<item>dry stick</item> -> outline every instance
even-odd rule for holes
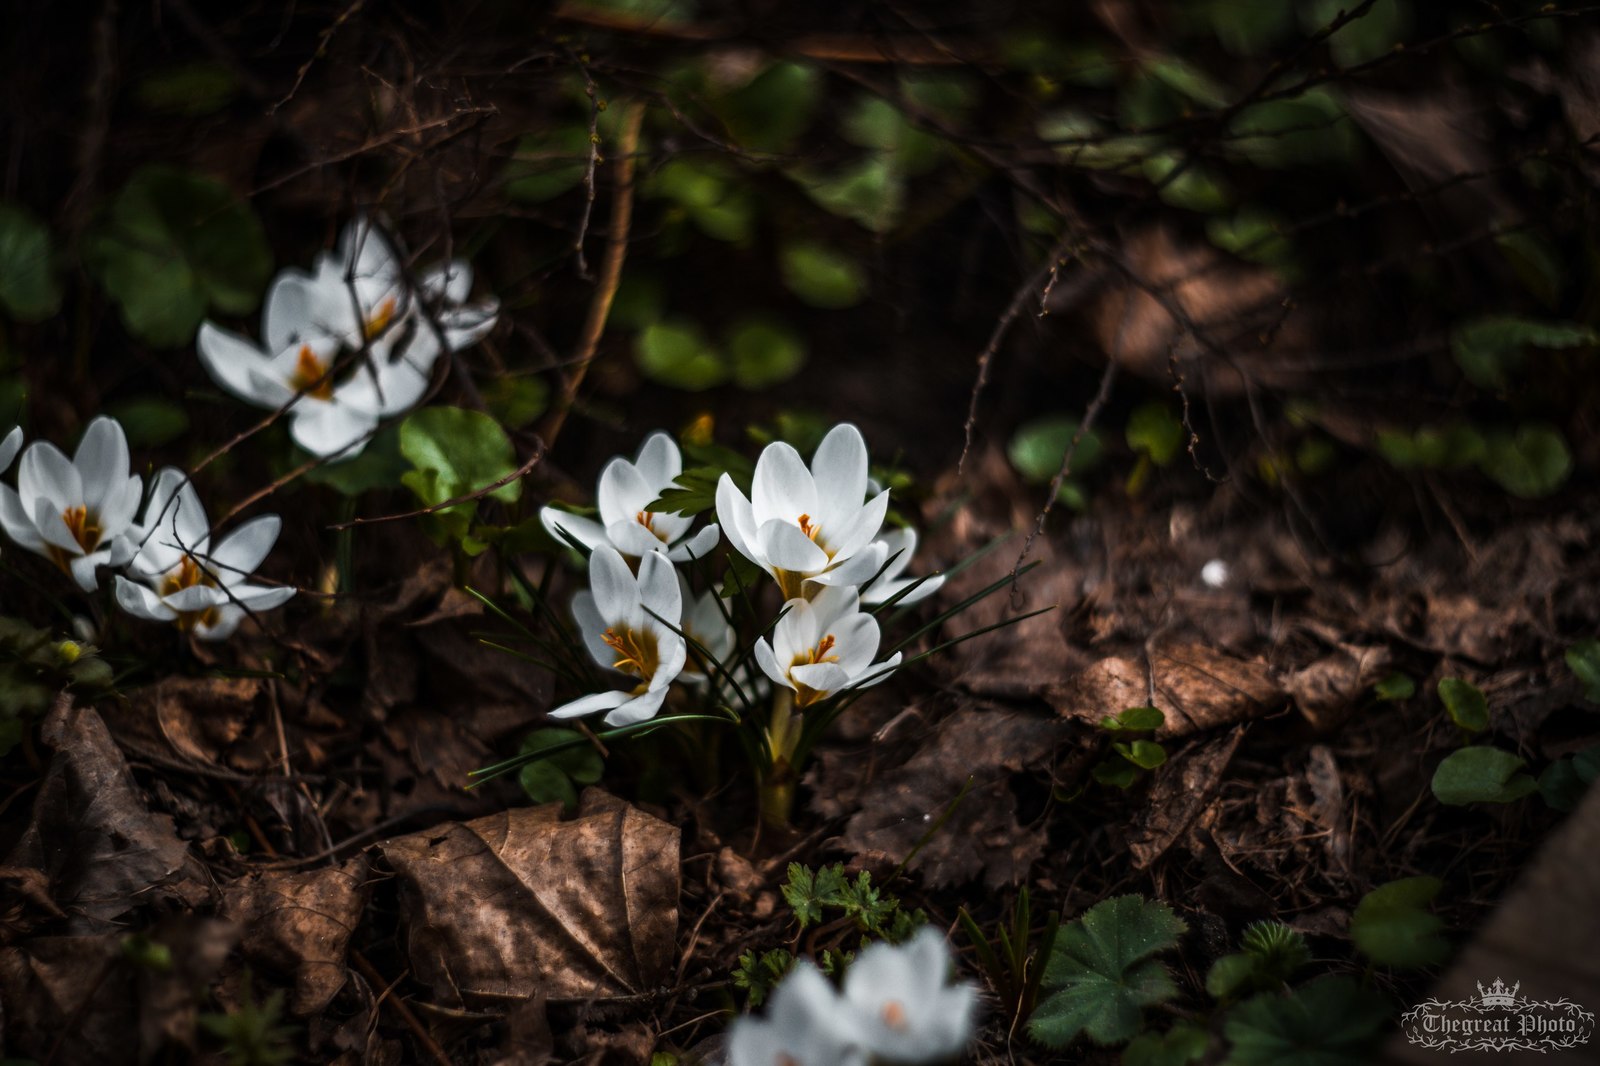
[[[325,29],[319,37],[316,49],[311,56],[307,58],[298,70],[294,82],[286,95],[267,109],[267,113],[270,117],[293,99],[316,60],[326,55],[328,46],[332,38],[342,26],[361,10],[366,0],[355,0]]]
[[[539,435],[548,450],[553,447],[596,352],[619,283],[626,254],[633,204],[636,155],[645,107],[642,101],[628,103],[624,117],[615,160],[617,186],[609,217],[608,242],[601,265],[597,289],[591,302],[575,356],[573,369],[564,382],[561,397],[542,425]]]
[[[433,1038],[421,1021],[398,996],[390,996],[387,1001],[409,1029],[431,1059],[442,1066],[453,1066],[452,1061],[442,1048]],[[359,950],[351,948],[350,955],[356,967],[369,982],[380,988],[392,987]]]
[[[523,477],[542,460],[547,449],[535,448],[534,454],[516,469],[492,483],[481,488],[436,504],[403,513],[364,518],[359,517],[325,527],[331,530],[343,530],[358,526],[392,521],[431,514],[459,504],[480,499],[502,487]]]

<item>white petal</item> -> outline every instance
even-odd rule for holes
[[[466,260],[454,260],[449,263],[430,267],[417,281],[421,291],[428,299],[452,306],[464,303],[470,295],[474,272]]]
[[[621,553],[628,556],[638,557],[664,550],[666,546],[655,534],[633,519],[616,522],[608,526],[605,531],[607,539]]]
[[[820,693],[832,693],[843,689],[849,685],[853,678],[837,663],[817,663],[815,664],[798,664],[791,667],[789,673],[795,683],[804,685]]]
[[[761,527],[759,535],[760,552],[771,566],[798,573],[810,573],[822,570],[829,562],[826,552],[802,532],[792,520],[772,519]]]
[[[435,317],[444,335],[444,343],[452,351],[460,351],[475,344],[490,332],[497,323],[500,306],[498,299],[491,298],[481,302],[454,309],[440,310]]]
[[[291,411],[290,435],[298,445],[315,456],[343,460],[354,458],[365,446],[367,437],[377,426],[378,420],[375,416],[338,404],[303,397]]]
[[[840,560],[847,559],[872,542],[880,530],[885,517],[890,493],[886,490],[861,507],[857,509],[843,527],[831,531],[824,527],[822,537],[833,551],[833,558]],[[888,544],[883,544],[884,553],[887,558]]]
[[[716,496],[716,510],[719,523],[735,550],[752,562],[764,566],[766,560],[758,553],[757,530],[750,502],[735,485],[730,475],[724,473],[719,480]]]
[[[817,490],[811,474],[796,451],[788,443],[776,442],[764,448],[756,464],[752,485],[752,505],[755,522],[761,527],[775,519],[782,519],[794,526],[802,514],[815,519],[818,512]]]
[[[229,639],[246,617],[245,611],[233,604],[222,604],[209,613],[212,621],[208,622],[202,619],[196,623],[192,634],[197,638],[209,642],[216,642]]]
[[[889,678],[898,667],[902,659],[901,652],[896,652],[887,659],[882,662],[871,667],[852,682],[851,688],[862,688],[871,687]]]
[[[115,579],[115,594],[118,605],[127,613],[146,620],[162,622],[170,622],[177,618],[177,613],[164,604],[154,591],[144,586],[117,575]]]
[[[128,532],[142,496],[142,479],[137,475],[124,475],[121,484],[110,490],[97,516],[103,539],[113,539],[124,535]]]
[[[596,606],[593,594],[587,590],[581,590],[573,597],[572,610],[573,617],[585,646],[596,663],[607,669],[612,669],[616,659],[616,650],[602,640],[607,624]]]
[[[548,712],[550,717],[562,719],[577,717],[615,708],[625,703],[631,698],[627,691],[608,691],[585,696]]]
[[[210,553],[211,569],[224,584],[232,584],[254,573],[273,546],[281,530],[282,522],[279,516],[270,514],[257,517],[244,523],[220,541]]]
[[[672,483],[682,471],[682,459],[678,448],[671,436],[662,431],[655,431],[646,438],[635,457],[634,465],[647,484],[657,491]]]
[[[23,429],[18,425],[12,429],[0,443],[0,474],[8,469],[21,447],[24,439]]]
[[[927,577],[917,584],[917,579],[909,578],[890,581],[880,580],[872,585],[862,597],[862,602],[869,605],[874,605],[886,602],[894,598],[903,589],[916,585],[914,589],[895,602],[897,607],[911,606],[934,594],[945,583],[945,575],[940,574]]]
[[[221,589],[199,584],[175,590],[162,596],[163,602],[172,609],[181,613],[199,612],[231,602],[228,597]]]
[[[720,539],[720,527],[714,523],[707,526],[688,539],[674,546],[668,554],[669,559],[677,564],[694,559],[705,559],[714,551]]]
[[[297,269],[287,269],[276,275],[263,303],[262,332],[266,347],[273,351],[280,351],[311,337],[323,336],[331,331],[326,320],[326,301],[314,275]]]
[[[639,565],[638,586],[640,599],[643,606],[675,626],[679,626],[682,618],[682,600],[675,569],[663,553],[651,552],[642,557]]]
[[[0,526],[11,540],[24,549],[42,554],[47,551],[47,543],[40,535],[17,492],[8,486],[0,485]]]
[[[592,552],[589,562],[590,583],[597,609],[607,625],[632,624],[636,627],[641,616],[639,589],[636,579],[619,553],[608,545],[601,545]]]
[[[757,664],[765,675],[775,683],[793,689],[794,685],[780,665],[773,650],[766,640],[762,639],[757,641],[754,647],[754,657]]]
[[[83,501],[82,479],[71,461],[51,442],[36,442],[23,453],[18,469],[17,490],[29,509],[36,510],[40,500],[47,501],[57,511],[81,505]]]
[[[606,715],[604,722],[608,726],[617,727],[647,720],[655,716],[661,707],[668,690],[663,687],[658,689],[649,690],[623,703]]]
[[[106,503],[115,490],[119,500],[129,475],[130,459],[126,438],[121,426],[113,419],[102,416],[94,419],[89,425],[75,453],[73,464],[78,471],[83,484],[83,501],[90,514],[100,516],[105,510]]]
[[[540,510],[540,519],[547,531],[560,542],[566,542],[562,535],[563,531],[590,551],[599,545],[608,543],[606,531],[599,523],[589,518],[546,506]]]
[[[854,425],[844,423],[833,427],[820,444],[812,460],[811,469],[818,498],[818,519],[827,533],[830,527],[849,520],[861,506],[866,494],[868,471],[868,453],[863,437]]]
[[[401,360],[379,367],[375,372],[371,366],[360,366],[353,377],[335,388],[333,402],[376,417],[388,417],[410,410],[425,396],[431,383],[427,374]]]
[[[839,665],[852,677],[862,673],[876,656],[881,638],[879,626],[873,616],[863,613],[855,613],[839,619],[826,629],[826,633],[835,637]]]
[[[886,548],[882,543],[872,543],[860,552],[823,573],[815,575],[808,580],[816,585],[841,587],[861,585],[872,578],[883,566]]]
[[[203,367],[216,383],[236,398],[260,406],[278,406],[264,395],[259,376],[268,367],[270,360],[266,353],[242,337],[216,326],[208,321],[202,324],[197,339],[197,350]]]
[[[617,457],[608,462],[600,475],[597,494],[597,504],[602,521],[608,528],[622,521],[634,521],[659,494],[625,458]]]
[[[818,639],[832,628],[840,619],[859,613],[859,603],[855,587],[851,585],[823,587],[807,601],[814,618]]]
[[[787,601],[783,606],[783,612],[773,628],[771,636],[771,645],[778,664],[785,669],[798,657],[814,648],[820,637],[816,615],[810,603],[798,598]]]
[[[83,555],[83,549],[67,524],[62,513],[51,500],[41,498],[34,501],[33,525],[46,542],[72,556]]]
[[[227,590],[232,602],[258,613],[272,610],[286,603],[296,595],[297,589],[285,586],[276,586],[272,587],[250,584],[233,585]]]
[[[649,681],[648,688],[652,691],[664,691],[671,682],[678,677],[687,661],[687,644],[682,638],[669,631],[658,630],[658,648],[659,662]]]
[[[110,550],[98,550],[92,553],[74,558],[69,562],[69,568],[73,578],[83,592],[92,592],[98,587],[96,572],[99,566],[110,564]]]

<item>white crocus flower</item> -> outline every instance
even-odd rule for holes
[[[24,439],[22,428],[18,426],[12,429],[0,443],[0,474],[8,469],[20,450]]]
[[[734,1022],[727,1035],[728,1066],[865,1066],[868,1060],[857,1033],[854,1014],[846,1009],[828,981],[812,963],[801,960],[775,989],[765,1018],[743,1017]]]
[[[633,461],[620,456],[611,459],[600,473],[596,500],[600,515],[599,521],[548,507],[542,508],[540,517],[547,530],[560,539],[563,533],[590,549],[607,544],[626,557],[662,552],[674,563],[705,557],[715,548],[721,533],[715,523],[690,536],[693,517],[645,510],[682,472],[682,456],[670,435],[659,431],[649,434]]]
[[[247,614],[274,609],[295,595],[295,588],[254,585],[247,580],[273,547],[281,528],[281,518],[268,514],[247,521],[213,546],[206,514],[187,475],[169,467],[157,474],[139,531],[143,541],[128,567],[138,582],[119,575],[116,579],[116,598],[122,609],[144,620],[176,623],[180,629],[206,641],[221,641],[232,635]]]
[[[755,466],[751,499],[746,499],[726,473],[719,482],[716,501],[718,518],[734,548],[777,579],[785,598],[810,597],[819,586],[857,586],[867,581],[882,567],[887,546],[874,542],[888,508],[888,490],[867,499],[868,457],[864,440],[855,426],[842,423],[829,432],[817,449],[809,470],[791,445],[778,441],[765,447]]]
[[[684,606],[681,628],[686,637],[691,638],[717,662],[726,667],[736,642],[736,634],[718,600],[716,589],[709,589],[697,598],[692,594],[687,579],[679,572],[678,580],[682,602]],[[679,676],[681,680],[696,685],[705,683],[710,675],[717,675],[716,668],[706,661],[701,653],[691,646],[688,651],[687,664]]]
[[[649,719],[659,711],[671,683],[685,666],[687,649],[683,638],[661,621],[679,626],[682,612],[682,600],[675,571],[664,554],[649,551],[641,558],[637,578],[617,551],[608,545],[599,545],[590,556],[590,589],[574,597],[573,613],[586,647],[597,663],[635,678],[638,684],[630,690],[601,692],[580,698],[550,712],[554,718],[571,718],[607,710],[606,725],[621,726]]]
[[[899,606],[907,606],[917,603],[936,592],[945,581],[944,575],[936,575],[920,580],[901,577],[914,555],[918,541],[917,531],[908,527],[881,534],[874,543],[883,545],[886,561],[881,572],[861,596],[862,603],[869,605],[881,604],[893,598],[903,590],[916,585],[914,589],[895,602]]]
[[[972,983],[947,984],[951,961],[946,943],[936,930],[924,926],[910,941],[898,946],[880,942],[865,949],[850,966],[843,981],[843,996],[865,1050],[877,1061],[897,1063],[954,1062],[972,1038],[978,991]]]
[[[121,566],[132,555],[133,547],[126,535],[139,503],[142,481],[130,472],[129,452],[123,430],[115,420],[102,416],[91,422],[71,461],[52,443],[37,441],[24,452],[19,465],[16,490],[0,485],[0,526],[17,545],[51,559],[86,592],[97,588],[96,568],[101,565]]]
[[[809,601],[797,597],[786,602],[784,615],[776,622],[770,641],[758,640],[753,651],[761,670],[775,683],[795,691],[795,707],[803,708],[845,688],[867,687],[885,680],[902,661],[898,652],[882,662],[874,663],[880,644],[880,629],[874,616],[861,612],[855,588],[828,586]]]

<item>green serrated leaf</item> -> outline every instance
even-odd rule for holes
[[[1537,790],[1538,786],[1534,778],[1522,772],[1525,762],[1512,753],[1493,747],[1480,745],[1462,748],[1449,755],[1437,768],[1431,783],[1433,793],[1440,802],[1450,805],[1463,805],[1476,802],[1508,803],[1524,797]]]
[[[1452,720],[1459,727],[1471,733],[1481,732],[1489,727],[1489,713],[1487,701],[1481,690],[1469,682],[1455,678],[1443,678],[1437,685],[1438,694]]]
[[[1231,1047],[1224,1066],[1365,1066],[1372,1061],[1370,1054],[1387,1021],[1389,1007],[1383,997],[1347,977],[1336,975],[1317,979],[1289,995],[1272,992],[1260,994],[1232,1010],[1223,1029]]]
[[[537,756],[538,752],[564,745],[562,749],[542,758],[536,758],[522,767],[519,779],[531,802],[536,804],[560,801],[568,811],[576,808],[578,800],[577,785],[597,783],[604,772],[604,760],[590,743],[574,743],[586,739],[579,731],[556,728],[537,729],[527,737],[520,754]]]
[[[1350,933],[1356,948],[1369,958],[1382,965],[1405,969],[1435,965],[1448,957],[1449,945],[1440,934],[1444,922],[1423,908],[1441,891],[1442,882],[1433,877],[1412,877],[1388,883],[1373,890],[1362,899],[1351,918]]]
[[[1165,1002],[1177,995],[1177,989],[1162,963],[1149,957],[1174,947],[1186,927],[1165,904],[1125,895],[1101,902],[1059,932],[1041,984],[1053,993],[1038,1006],[1029,1023],[1029,1033],[1039,1042],[1061,1050],[1082,1033],[1100,1045],[1118,1044],[1133,1038],[1142,1026],[1142,1008]]]

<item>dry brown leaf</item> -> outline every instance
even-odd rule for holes
[[[1337,649],[1300,670],[1290,673],[1282,679],[1283,687],[1302,714],[1319,730],[1329,730],[1342,723],[1356,704],[1388,670],[1391,660],[1390,651],[1384,646],[1341,645]]]
[[[204,895],[200,868],[176,833],[171,817],[150,813],[121,753],[94,708],[73,707],[69,698],[62,696],[43,723],[40,736],[56,752],[35,800],[30,823],[2,865],[40,870],[49,878],[51,896],[72,918],[74,932],[100,928],[135,907],[150,904],[165,892],[187,896]]]
[[[215,765],[225,763],[224,755],[241,739],[251,719],[261,711],[256,702],[265,693],[265,681],[252,678],[196,678],[170,677],[138,691],[111,724],[118,740],[133,747],[179,761]]]
[[[1152,677],[1155,704],[1167,718],[1157,737],[1179,737],[1269,713],[1282,701],[1282,693],[1272,681],[1265,663],[1225,655],[1199,644],[1177,643],[1152,649],[1148,669],[1142,659],[1115,657],[1104,659],[1054,687],[1048,698],[1061,715],[1098,725],[1104,717],[1135,706],[1150,705]]]
[[[384,842],[379,848],[399,879],[406,946],[415,978],[432,988],[437,1002],[455,1005],[524,999],[541,993],[549,1001],[601,1000],[638,994],[656,986],[667,973],[674,954],[679,888],[679,830],[594,788],[584,792],[576,818],[560,821],[559,804],[514,809]]]
[[[244,928],[241,951],[255,964],[292,977],[294,987],[288,1003],[291,1013],[304,1017],[321,1011],[347,982],[346,949],[364,905],[367,863],[359,856],[342,866],[305,872],[269,871],[253,874],[227,885],[221,912]]]
[[[869,864],[895,865],[903,861],[971,780],[972,786],[943,827],[934,833],[909,865],[935,887],[962,883],[981,877],[991,887],[1021,882],[1044,849],[1043,827],[1018,825],[1016,798],[1009,785],[1013,772],[1048,766],[1062,731],[1059,722],[994,706],[969,705],[944,718],[910,759],[885,759],[886,769],[876,774],[869,768],[835,766],[843,776],[862,772],[857,812],[849,819],[839,843]],[[829,767],[823,766],[812,778],[819,798],[833,788]]]
[[[1163,854],[1184,832],[1210,801],[1243,736],[1243,727],[1192,746],[1177,754],[1158,771],[1138,824],[1129,835],[1128,846],[1138,869],[1147,867]]]

